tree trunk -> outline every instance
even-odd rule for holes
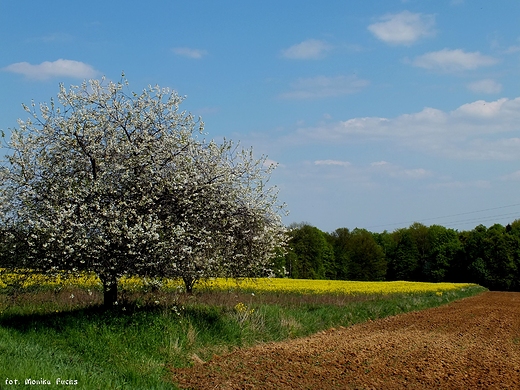
[[[107,274],[109,275],[103,275],[100,277],[103,284],[103,294],[104,300],[103,304],[105,308],[111,308],[117,304],[117,299],[118,291],[117,287],[118,281],[116,275]]]
[[[189,276],[184,276],[183,279],[185,287],[187,293],[191,295],[192,293],[193,287],[196,281],[197,281],[196,278]]]

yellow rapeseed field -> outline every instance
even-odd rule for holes
[[[203,284],[212,290],[227,290],[239,288],[243,290],[254,292],[279,292],[309,294],[350,294],[354,295],[363,294],[384,294],[407,293],[425,293],[432,292],[442,294],[442,292],[457,290],[465,288],[475,284],[451,283],[437,283],[415,282],[400,281],[386,282],[373,282],[326,280],[292,279],[263,278],[251,279],[238,282],[232,279],[227,279],[217,278],[209,280]]]
[[[15,285],[22,288],[26,288],[36,286],[56,288],[54,287],[65,287],[69,286],[85,288],[102,288],[101,280],[93,273],[82,273],[79,275],[60,275],[54,276],[32,273],[25,275],[21,273],[15,273],[3,272],[0,268],[0,288],[4,288],[10,285]],[[155,282],[151,279],[138,277],[133,277],[123,277],[121,280],[121,286],[126,289],[131,290],[138,290]],[[166,281],[168,287],[182,285],[181,281]]]
[[[194,288],[215,291],[226,291],[239,289],[253,293],[271,292],[276,293],[319,294],[349,294],[353,295],[366,294],[424,293],[431,292],[441,296],[443,292],[462,289],[474,284],[450,283],[433,283],[400,281],[388,282],[368,282],[352,281],[267,278],[244,279],[240,280],[219,278],[211,278],[211,279],[197,283]],[[58,276],[49,276],[38,274],[31,274],[27,276],[3,272],[0,276],[0,288],[15,285],[21,288],[37,286],[54,288],[72,286],[86,288],[101,288],[101,282],[96,275],[87,273],[72,277]],[[174,290],[182,288],[182,281],[169,279],[157,281],[148,278],[132,277],[124,277],[120,284],[123,289],[137,291],[147,286],[156,285],[168,290]]]
[[[27,288],[35,286],[49,287],[53,288],[55,287],[78,286],[89,288],[93,288],[101,285],[99,279],[94,274],[83,274],[79,276],[68,277],[65,275],[50,276],[36,273],[28,273],[25,275],[22,273],[10,273],[0,269],[0,288],[4,288],[10,286],[16,286],[22,288]]]

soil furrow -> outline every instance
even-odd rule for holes
[[[465,299],[437,308],[395,316],[346,328],[332,329],[306,338],[276,343],[268,343],[215,358],[209,362],[188,368],[173,370],[173,380],[183,388],[198,389],[514,389],[520,388],[520,293],[487,292],[477,296]]]

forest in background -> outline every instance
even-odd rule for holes
[[[520,220],[516,220],[506,226],[496,224],[488,228],[481,224],[469,231],[459,231],[438,225],[427,226],[417,222],[406,228],[401,228],[391,232],[376,233],[363,229],[340,228],[331,233],[324,232],[308,223],[292,224],[288,233],[290,238],[287,253],[277,258],[274,266],[275,276],[305,279],[353,280],[366,281],[393,281],[456,282],[477,283],[491,290],[512,291],[520,291]]]

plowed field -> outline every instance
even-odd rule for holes
[[[452,389],[520,389],[520,293],[487,292],[477,296],[465,299],[437,308],[395,316],[346,328],[332,329],[307,338],[260,345],[252,348],[239,350],[225,356],[216,357],[209,362],[188,368],[173,370],[173,380],[183,388],[196,389]]]

